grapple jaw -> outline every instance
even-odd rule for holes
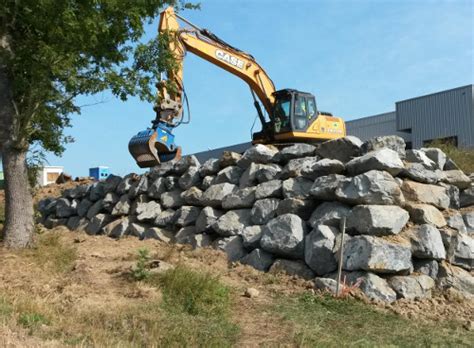
[[[153,167],[167,161],[178,160],[181,158],[181,147],[177,147],[174,143],[174,136],[168,127],[159,125],[156,130],[152,129],[148,129],[140,132],[131,139],[129,143],[129,150],[140,168],[146,168]]]

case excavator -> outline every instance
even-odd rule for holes
[[[266,72],[256,61],[253,56],[230,45],[209,31],[198,27],[174,12],[174,8],[170,7],[160,13],[159,34],[170,35],[168,50],[175,56],[177,68],[166,72],[166,78],[158,82],[158,101],[154,108],[157,117],[152,121],[152,127],[138,133],[129,141],[129,150],[140,168],[153,167],[163,162],[180,159],[181,155],[181,148],[175,144],[173,130],[183,122],[183,102],[185,98],[183,82],[183,62],[186,52],[190,52],[240,78],[249,85],[258,116],[262,126],[261,131],[253,134],[252,139],[253,144],[289,144],[297,142],[315,143],[346,136],[345,124],[343,120],[328,113],[318,111],[314,95],[293,89],[276,90],[272,81]],[[175,88],[168,88],[170,81]],[[180,27],[180,22],[186,26]]]

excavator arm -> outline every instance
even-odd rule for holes
[[[174,145],[174,137],[171,130],[182,120],[183,107],[183,63],[186,52],[190,52],[240,78],[248,84],[251,90],[263,130],[268,126],[259,103],[256,98],[260,101],[271,120],[273,111],[275,86],[266,72],[255,60],[251,55],[231,46],[208,31],[194,25],[174,12],[173,7],[169,7],[160,14],[159,28],[159,35],[169,35],[169,50],[174,56],[177,65],[175,69],[166,72],[167,80],[162,80],[158,85],[158,102],[155,106],[156,116],[152,128],[137,134],[129,143],[129,150],[140,167],[149,167],[179,157],[181,153],[180,149]],[[182,28],[177,20],[182,21],[188,25]],[[172,90],[166,86],[173,86]]]

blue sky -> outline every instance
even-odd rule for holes
[[[318,108],[349,120],[394,110],[394,102],[413,97],[473,83],[474,12],[472,0],[442,1],[428,0],[213,0],[201,0],[201,11],[186,11],[180,14],[200,27],[207,28],[232,45],[252,54],[272,78],[277,88],[294,88],[316,94]],[[192,123],[176,128],[177,143],[188,153],[249,141],[251,127],[256,115],[248,87],[244,82],[230,74],[189,53],[185,60],[184,81],[191,107]],[[75,176],[87,176],[89,166],[108,165],[112,172],[121,175],[131,172],[141,172],[128,152],[128,141],[135,133],[148,127],[155,115],[150,104],[133,98],[123,103],[106,92],[96,96],[79,98],[79,104],[99,104],[83,108],[82,114],[74,116],[73,127],[65,131],[76,139],[75,143],[69,144],[61,159],[51,155],[47,158],[51,165],[63,165],[68,172]],[[156,36],[156,23],[147,27],[146,38]]]

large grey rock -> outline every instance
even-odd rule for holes
[[[95,235],[100,233],[103,227],[112,221],[112,216],[105,214],[98,214],[90,221],[86,228],[86,233],[91,235]]]
[[[241,159],[242,155],[238,153],[230,151],[224,151],[219,161],[220,167],[223,168],[230,166],[234,166],[237,165],[238,161]]]
[[[319,200],[324,200],[331,201],[337,199],[336,194],[336,189],[346,183],[350,182],[351,179],[346,177],[342,175],[335,174],[331,174],[327,176],[318,177],[314,182],[310,190],[310,195]]]
[[[240,178],[244,170],[241,168],[237,166],[229,166],[219,171],[213,182],[213,185],[218,184],[224,183],[239,184]]]
[[[371,271],[379,273],[396,273],[409,271],[412,267],[411,254],[410,247],[400,244],[396,244],[380,238],[371,236],[356,236],[348,240],[345,245],[343,261],[343,268],[350,271],[361,270]]]
[[[336,236],[339,231],[334,227],[323,225],[319,225],[309,234],[305,237],[305,252],[304,252],[306,264],[318,275],[323,275],[335,271],[337,268],[337,262],[333,252]]]
[[[188,226],[193,225],[195,224],[200,214],[201,210],[200,208],[192,206],[181,206],[176,212],[175,224],[179,227],[184,227]]]
[[[156,180],[159,177],[161,177],[169,174],[173,172],[173,168],[176,162],[177,161],[170,161],[166,162],[163,162],[156,166],[150,169],[149,173],[148,173],[151,180],[152,181]]]
[[[114,192],[116,191],[118,186],[122,181],[122,177],[111,174],[111,175],[108,176],[104,182],[104,187],[105,193]]]
[[[280,200],[275,198],[267,198],[256,201],[251,210],[251,219],[254,224],[259,225],[263,225],[267,223],[271,219],[275,217],[277,213],[277,208],[279,204]]]
[[[94,203],[89,200],[90,199],[85,198],[81,200],[77,207],[77,215],[80,217],[85,217],[89,209]]]
[[[89,199],[94,202],[104,197],[106,192],[105,191],[105,183],[103,182],[96,182],[92,184],[89,193]]]
[[[141,223],[134,222],[130,222],[132,223],[129,223],[127,234],[139,238],[140,240],[143,239],[145,231],[149,228],[150,228],[149,225]]]
[[[235,185],[228,183],[223,183],[221,184],[212,185],[202,194],[202,202],[204,206],[210,206],[216,208],[221,207],[222,201],[226,196],[232,193],[238,189]]]
[[[435,184],[445,179],[445,175],[442,171],[438,170],[434,170],[426,169],[422,164],[418,163],[407,163],[405,167],[400,174],[400,176],[405,177],[418,182],[430,184]]]
[[[432,259],[441,260],[446,258],[446,252],[441,235],[438,229],[431,225],[425,224],[412,228],[409,232],[413,256],[415,257],[424,259],[425,258]]]
[[[120,238],[124,236],[128,233],[129,226],[130,220],[126,217],[119,219],[112,222],[104,226],[104,234],[112,238]]]
[[[459,212],[455,211],[450,214],[446,219],[447,225],[452,228],[462,233],[467,233],[467,229],[464,223],[463,217],[462,216]]]
[[[38,210],[42,215],[44,217],[54,213],[56,212],[57,199],[56,199],[49,197],[48,198],[41,200],[38,204]],[[77,209],[79,210],[79,208],[80,202]],[[84,202],[87,199],[83,199]],[[87,207],[85,212],[87,212]],[[92,204],[93,203],[89,204],[92,205]]]
[[[264,164],[251,163],[249,167],[245,169],[245,170],[240,177],[239,182],[239,186],[240,188],[244,188],[258,184],[258,181],[256,176],[258,171],[259,171]]]
[[[284,148],[275,156],[274,160],[277,162],[286,163],[290,160],[297,158],[313,156],[315,153],[316,147],[312,145],[303,143],[298,143]]]
[[[197,219],[195,224],[196,228],[196,233],[200,233],[207,232],[211,230],[211,226],[216,222],[218,218],[222,216],[222,211],[215,209],[211,207],[206,207],[201,210],[201,211]]]
[[[214,158],[210,158],[205,162],[203,164],[200,168],[200,175],[203,177],[210,175],[214,175],[218,173],[220,169],[219,159]]]
[[[258,185],[255,192],[255,197],[257,200],[265,198],[280,198],[282,195],[282,181],[280,180],[270,180],[272,181],[265,182]]]
[[[130,211],[131,206],[131,202],[129,198],[128,194],[123,194],[120,198],[119,200],[114,207],[111,214],[114,216],[117,216],[128,215]]]
[[[441,209],[445,209],[449,207],[450,203],[450,199],[446,193],[446,189],[443,187],[435,185],[424,184],[411,181],[405,180],[401,187],[403,194],[408,201],[431,204]]]
[[[473,206],[474,204],[474,186],[473,184],[470,188],[463,190],[460,194],[460,207],[464,207]]]
[[[174,164],[173,168],[173,172],[174,172],[179,175],[181,175],[187,171],[190,167],[200,167],[200,163],[198,159],[193,155],[189,155],[183,157]]]
[[[249,226],[245,227],[242,233],[243,244],[245,248],[250,249],[254,249],[259,247],[262,234],[263,230],[263,227],[258,225],[252,225],[254,226]]]
[[[291,276],[297,276],[307,280],[315,278],[314,272],[302,261],[298,260],[276,259],[270,268],[269,272],[273,274],[284,273]]]
[[[474,269],[474,238],[473,238],[466,234],[457,232],[450,241],[450,246],[447,252],[447,256],[449,261],[453,264],[459,266],[468,270]]]
[[[304,255],[304,238],[307,230],[306,225],[302,219],[296,215],[292,214],[286,214],[277,217],[271,220],[265,225],[260,243],[262,248],[267,251],[283,257],[294,258],[302,258]]]
[[[250,216],[250,209],[241,209],[239,210],[230,210],[220,217],[217,220],[212,226],[213,230],[219,235],[225,237],[242,234],[245,227],[251,225]]]
[[[154,226],[155,225],[159,227],[165,227],[174,225],[174,224],[176,217],[176,211],[172,209],[166,209],[168,210],[161,211],[161,212],[157,217],[154,222]]]
[[[234,262],[239,260],[247,254],[247,253],[243,245],[242,238],[241,236],[233,236],[225,238],[217,239],[214,244],[215,248],[224,251],[227,255],[229,261]]]
[[[86,228],[89,221],[85,218],[77,216],[71,216],[67,221],[66,227],[67,226],[69,230],[74,231],[83,230]]]
[[[251,266],[257,270],[267,272],[270,267],[273,263],[274,259],[273,255],[261,249],[258,248],[253,250],[248,254],[241,259],[240,262],[247,265]]]
[[[322,157],[332,159],[336,159],[344,163],[359,155],[361,150],[362,142],[359,138],[352,136],[347,136],[345,137],[327,141],[323,143],[317,148],[316,153]]]
[[[354,207],[347,219],[347,229],[358,234],[364,234],[377,236],[392,235],[398,234],[405,226],[409,219],[409,213],[398,206],[390,205],[359,205]]]
[[[172,191],[178,189],[179,189],[179,177],[177,176],[169,175],[171,176],[164,177],[164,182],[166,189],[166,191]]]
[[[194,166],[188,168],[184,174],[180,177],[178,183],[180,188],[184,190],[188,190],[190,188],[199,184],[201,180],[201,177],[199,173],[199,168]]]
[[[87,196],[91,187],[91,185],[87,184],[89,185],[81,185],[77,186],[74,188],[66,190],[63,193],[63,197],[73,200],[74,199],[81,199]],[[113,176],[113,177],[117,178],[122,179],[119,177]],[[112,177],[112,175],[111,176],[108,177]]]
[[[309,223],[313,228],[319,225],[326,225],[335,227],[339,227],[342,218],[346,217],[350,214],[351,210],[348,206],[338,202],[324,202],[317,207],[312,214],[309,220]]]
[[[372,138],[364,142],[361,147],[361,152],[362,154],[387,148],[397,152],[401,159],[405,157],[405,150],[406,146],[405,141],[401,137],[393,135],[388,136],[380,136]]]
[[[467,271],[463,269],[449,264],[445,262],[440,264],[438,275],[438,279],[437,284],[440,289],[446,290],[451,288],[457,290],[466,297],[470,299],[474,299],[474,276]]]
[[[433,225],[437,227],[442,227],[446,225],[446,221],[444,217],[440,211],[435,207],[429,204],[425,204],[407,203],[404,207],[409,213],[412,221],[418,224],[429,224]]]
[[[293,159],[289,161],[283,169],[280,175],[283,180],[288,178],[301,176],[303,172],[311,173],[311,168],[318,162],[319,158],[315,156],[313,157],[306,157]]]
[[[403,170],[404,166],[397,152],[387,148],[376,150],[377,151],[370,152],[360,157],[355,158],[350,161],[346,164],[346,168],[351,175],[355,175],[367,172],[371,170],[382,170],[386,171],[392,175],[395,176]]]
[[[449,171],[444,171],[444,179],[443,179],[445,182],[455,186],[462,190],[465,189],[469,188],[471,185],[471,180],[463,171],[459,170],[447,170]]]
[[[447,157],[445,153],[441,150],[437,148],[421,148],[421,149],[425,154],[428,158],[434,162],[436,166],[436,169],[443,170],[447,160]]]
[[[181,197],[182,191],[178,189],[175,189],[175,190],[163,193],[160,198],[161,203],[164,208],[167,209],[171,208],[174,209],[184,205],[184,199]]]
[[[414,272],[419,273],[430,276],[431,278],[436,279],[438,274],[439,266],[438,261],[434,260],[426,259],[415,259],[414,262]]]
[[[260,183],[261,183],[280,178],[280,173],[282,172],[282,168],[276,164],[259,164],[256,171],[255,172],[255,178],[259,184]]]
[[[205,177],[204,177],[200,186],[200,188],[204,191],[208,189],[212,184],[215,178],[215,176],[207,176]]]
[[[123,178],[121,182],[117,187],[116,190],[117,194],[122,195],[127,194],[131,188],[133,184],[137,181],[139,177],[136,174],[132,173]]]
[[[311,162],[310,167],[304,167],[301,171],[301,175],[307,178],[314,179],[321,176],[325,176],[331,174],[340,174],[344,172],[345,168],[344,164],[341,161],[332,159],[323,159],[316,162]]]
[[[310,197],[304,200],[296,198],[287,198],[280,201],[276,210],[276,215],[282,215],[290,213],[300,216],[304,221],[309,219],[317,204],[317,202]]]
[[[169,231],[157,227],[153,227],[151,228],[147,228],[143,234],[142,237],[143,240],[152,239],[157,240],[165,243],[169,243],[173,241],[174,241],[174,237],[172,233]]]
[[[62,219],[56,218],[52,215],[51,215],[47,217],[43,222],[44,227],[48,229],[52,229],[58,226],[66,225],[68,221],[68,219],[66,218],[60,218]]]
[[[384,171],[379,171],[373,170],[353,177],[350,181],[342,183],[335,191],[335,194],[338,200],[351,204],[370,204],[393,205],[399,205],[404,203],[404,197],[396,180],[388,173]]]
[[[453,185],[447,184],[439,181],[438,185],[444,187],[446,190],[446,194],[449,198],[450,199],[450,203],[449,208],[454,209],[460,209],[460,192],[459,188]]]
[[[471,212],[466,212],[462,214],[463,218],[467,231],[468,234],[474,234],[474,211],[469,211]]]
[[[314,181],[301,177],[291,178],[283,181],[282,186],[282,192],[284,198],[291,198],[304,199],[308,198]]]
[[[112,211],[116,203],[119,201],[120,197],[114,192],[107,192],[103,200],[103,208],[109,213]]]
[[[187,243],[191,245],[193,249],[194,249],[211,246],[213,240],[211,236],[205,233],[201,233],[203,234],[194,234],[189,236],[187,240]]]
[[[242,157],[238,162],[238,166],[242,168],[246,168],[252,163],[270,163],[278,152],[277,147],[259,144],[258,144],[253,146],[245,151]]]
[[[161,207],[159,203],[155,201],[149,201],[151,202],[142,203],[138,203],[137,202],[135,211],[136,215],[136,219],[140,222],[150,222],[155,220],[161,212]]]
[[[223,199],[222,204],[223,209],[232,209],[251,208],[255,201],[255,195],[256,187],[248,187],[243,189],[239,189],[228,195]]]
[[[66,198],[59,198],[56,203],[55,211],[56,217],[61,218],[67,218],[71,216],[76,214],[77,210],[77,204],[74,204],[74,201],[71,201]]]
[[[86,215],[86,217],[90,220],[95,216],[100,213],[103,212],[104,208],[104,204],[103,199],[99,199],[101,200],[96,201],[89,209]]]
[[[433,161],[426,155],[424,151],[418,150],[411,150],[411,149],[406,151],[406,161],[413,163],[419,163],[423,165],[426,169],[436,169],[437,166],[434,161]]]
[[[203,191],[196,187],[192,187],[187,190],[181,193],[181,197],[183,200],[185,204],[197,206],[201,206],[202,204],[202,199]]]
[[[333,279],[329,278],[325,278],[319,277],[314,279],[314,285],[315,289],[325,292],[330,292],[328,293],[336,294],[337,292],[337,281]]]
[[[128,193],[130,198],[134,198],[142,194],[146,194],[148,190],[149,185],[147,176],[143,175],[142,175],[139,180],[133,183]]]
[[[398,298],[402,298],[412,300],[416,299],[431,298],[432,289],[433,289],[435,285],[435,281],[430,277],[426,275],[413,275],[411,276],[394,276],[389,278],[388,281],[389,284],[396,293]]]
[[[189,244],[190,238],[196,234],[195,227],[193,226],[185,226],[187,227],[182,227],[174,236],[173,241],[174,243],[183,244]]]
[[[460,169],[457,165],[451,158],[447,158],[443,170],[458,170]]]
[[[366,297],[372,300],[384,302],[394,302],[397,298],[395,291],[389,286],[386,280],[380,277],[375,274],[368,272],[348,272],[350,273],[345,273],[346,285],[350,286],[354,286],[357,284]]]

